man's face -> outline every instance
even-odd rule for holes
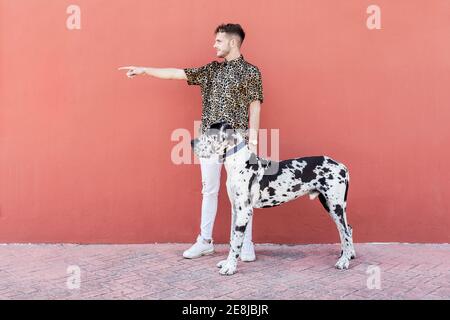
[[[223,32],[218,32],[215,37],[215,42],[213,47],[216,49],[216,53],[217,57],[222,58],[226,57],[230,52],[232,48],[232,47],[236,45],[236,41],[235,37],[230,36],[227,34]]]

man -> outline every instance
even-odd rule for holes
[[[260,70],[246,61],[240,51],[241,46],[245,37],[245,33],[239,24],[222,24],[216,28],[214,46],[218,58],[225,58],[223,62],[213,61],[199,68],[186,68],[182,69],[168,68],[123,67],[118,69],[128,69],[127,76],[131,77],[141,74],[145,74],[163,79],[178,79],[187,80],[188,85],[197,85],[201,86],[202,104],[202,122],[200,130],[202,134],[211,124],[225,119],[234,128],[242,131],[251,151],[256,153],[260,113],[260,105],[263,101],[263,94]],[[200,257],[214,252],[212,233],[218,205],[218,194],[220,187],[220,177],[222,165],[217,156],[210,159],[200,158],[202,181],[202,194],[201,231],[193,245],[183,253],[183,257],[192,259]],[[256,259],[252,237],[252,217],[246,228],[240,260],[249,262]]]

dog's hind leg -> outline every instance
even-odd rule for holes
[[[344,186],[341,184],[333,187],[319,196],[319,198],[322,204],[329,213],[336,225],[340,236],[341,244],[341,256],[336,264],[336,268],[341,269],[347,269],[349,265],[350,260],[356,256],[353,244],[352,233],[352,228],[347,224],[346,209],[346,197],[348,189],[348,182]]]
[[[354,248],[353,239],[353,231],[351,225],[347,223],[347,228],[348,226],[350,237],[349,236],[350,246],[350,258],[352,259],[356,258],[356,253]],[[346,183],[344,198],[344,213],[345,221],[347,222],[346,209],[347,211],[347,199],[349,184],[349,179],[350,179],[348,171],[347,172],[346,178],[345,185]]]
[[[342,204],[330,204],[330,214],[336,225],[340,236],[341,244],[341,256],[336,264],[336,268],[341,269],[347,269],[350,261],[355,255],[354,250],[352,238],[352,232],[348,225],[346,221],[346,214],[344,208]]]

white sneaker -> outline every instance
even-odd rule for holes
[[[192,259],[200,257],[204,255],[206,255],[214,253],[213,239],[210,243],[206,242],[200,235],[197,238],[196,243],[193,245],[187,250],[183,252],[183,257],[185,258]]]
[[[240,257],[242,262],[251,262],[256,260],[255,249],[254,251],[254,246],[253,242],[249,242],[251,243],[244,243],[242,248]]]

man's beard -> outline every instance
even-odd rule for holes
[[[229,54],[229,52],[221,51],[217,53],[218,55],[219,56],[217,57],[224,58]]]

